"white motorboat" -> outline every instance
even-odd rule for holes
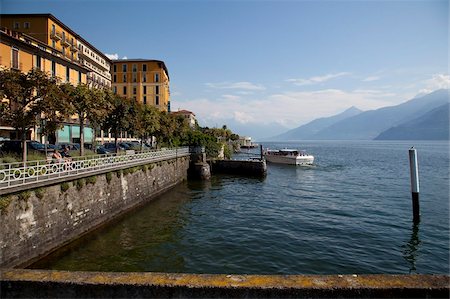
[[[268,162],[284,164],[297,165],[312,165],[314,161],[314,156],[310,155],[304,151],[300,151],[295,149],[289,149],[271,150],[267,149],[264,154],[265,157]]]

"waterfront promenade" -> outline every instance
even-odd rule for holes
[[[180,148],[134,152],[130,154],[119,154],[97,155],[79,157],[75,157],[70,161],[65,162],[39,161],[18,162],[14,163],[0,164],[0,195],[6,194],[49,185],[117,170],[141,165],[189,155],[189,147],[182,147]]]

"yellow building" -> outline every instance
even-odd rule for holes
[[[112,60],[112,83],[113,91],[118,94],[127,98],[134,99],[143,104],[155,106],[161,111],[170,111],[170,103],[169,76],[167,68],[164,62],[159,60],[133,59],[128,59],[124,60]]]
[[[32,69],[37,68],[48,73],[62,78],[63,82],[69,82],[74,85],[87,82],[87,74],[89,70],[77,62],[65,59],[61,52],[57,51],[41,41],[29,35],[5,29],[0,29],[0,69],[16,69],[26,73]],[[5,123],[0,123],[0,137],[12,139],[16,139],[14,129]],[[31,133],[30,139],[40,140],[36,127]]]
[[[111,62],[109,58],[64,24],[51,14],[0,14],[0,24],[2,28],[7,28],[17,32],[21,32],[40,41],[50,48],[62,58],[71,62],[83,65],[88,70],[86,83],[92,87],[111,87],[111,76],[110,72],[111,66]],[[51,69],[52,73],[61,78],[63,82],[68,82],[66,73]]]

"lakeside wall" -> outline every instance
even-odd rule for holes
[[[1,207],[0,222],[1,231],[0,238],[0,268],[24,266],[35,260],[64,245],[99,226],[104,224],[130,209],[144,203],[186,179],[189,165],[189,156],[181,157],[106,173],[46,187],[39,188],[1,197],[0,202]]]
[[[7,269],[0,272],[0,293],[1,297],[27,298],[31,297],[48,298],[449,298],[449,275],[268,275],[193,274],[136,272],[73,272],[65,271]]]

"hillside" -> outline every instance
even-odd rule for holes
[[[355,107],[351,107],[343,112],[333,116],[321,118],[316,119],[306,124],[290,130],[282,134],[267,139],[275,141],[302,140],[312,139],[315,134],[328,127],[342,120],[356,115],[361,113],[362,111]]]
[[[448,103],[434,109],[415,119],[395,127],[388,129],[375,138],[377,140],[449,140],[449,110],[450,106]]]
[[[429,94],[415,98],[404,103],[394,106],[381,108],[376,110],[367,111],[351,117],[342,120],[323,129],[310,138],[318,140],[370,140],[375,138],[383,132],[393,127],[402,125],[402,124],[419,117],[427,113],[436,108],[449,102],[448,90],[439,90]]]

